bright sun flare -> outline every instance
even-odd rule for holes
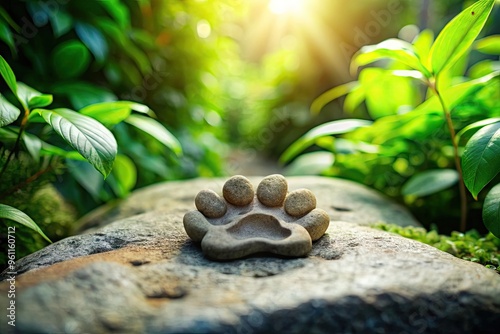
[[[299,13],[303,8],[304,0],[271,0],[269,3],[269,9],[272,13],[276,14]]]

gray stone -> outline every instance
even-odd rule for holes
[[[236,206],[245,206],[251,203],[254,198],[254,192],[253,187],[249,180],[243,176],[239,175],[231,177],[228,181],[226,181],[223,187],[223,195],[226,201]]]
[[[266,177],[259,183],[257,190],[257,197],[260,202],[269,207],[274,207],[281,206],[283,203],[287,194],[288,184],[286,180],[282,175],[278,174],[274,174]]]
[[[284,204],[284,208],[287,213],[292,216],[296,217],[300,217],[308,213],[313,210],[316,206],[316,199],[314,195],[310,190],[306,189],[299,189],[293,191],[287,196]]]
[[[199,247],[184,234],[182,223],[183,213],[163,213],[153,212],[114,222],[94,232],[65,239],[19,261],[21,271],[35,268],[16,278],[16,331],[22,333],[113,333],[201,333],[378,333],[446,333],[469,332],[496,333],[500,325],[500,275],[475,263],[464,261],[426,245],[391,234],[346,222],[332,222],[326,234],[316,242],[307,258],[286,259],[262,256],[226,262],[212,262],[203,256]],[[74,244],[85,245],[89,249],[106,242],[107,246],[103,249],[73,254],[73,259],[56,263],[61,256],[56,250],[76,249]],[[0,307],[5,310],[8,284],[4,281],[0,286]],[[7,332],[7,325],[1,321],[0,332]],[[120,243],[108,242],[112,240],[121,239]],[[49,267],[42,263],[55,263]]]
[[[227,206],[220,196],[216,194],[213,190],[203,190],[198,193],[195,199],[195,203],[197,210],[201,212],[205,216],[211,218],[220,218],[225,214],[227,210]]]

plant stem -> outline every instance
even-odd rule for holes
[[[445,102],[437,87],[437,78],[435,82],[429,85],[438,98],[442,106],[446,121],[450,134],[453,147],[454,155],[454,159],[455,167],[459,175],[459,187],[461,208],[460,231],[465,233],[467,221],[467,197],[466,192],[460,160],[458,144],[456,141],[456,133],[453,124],[450,111],[446,106]]]

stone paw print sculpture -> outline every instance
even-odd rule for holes
[[[275,174],[265,177],[259,184],[256,193],[248,179],[239,175],[230,178],[223,186],[223,198],[211,190],[201,190],[194,200],[197,210],[186,213],[183,220],[185,231],[193,241],[200,242],[203,253],[209,258],[217,260],[226,260],[235,259],[258,253],[270,253],[292,257],[301,257],[307,255],[312,247],[312,242],[320,238],[325,232],[329,224],[329,216],[325,211],[316,208],[316,199],[313,193],[306,189],[299,189],[288,193],[288,183],[282,175]]]

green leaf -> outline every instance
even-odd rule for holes
[[[436,75],[449,66],[455,63],[467,50],[472,44],[482,29],[494,5],[495,0],[480,0],[460,13],[451,21],[446,25],[436,39],[431,49],[429,56],[433,74]]]
[[[485,76],[493,72],[500,72],[500,61],[493,61],[490,59],[486,59],[484,60],[479,62],[470,67],[468,71],[468,76],[473,79]]]
[[[413,47],[410,43],[397,39],[388,39],[376,45],[363,46],[358,53],[353,56],[353,60],[351,64],[351,73],[354,73],[357,68],[374,62],[381,59],[388,58],[399,62],[421,72],[428,77],[429,73],[418,58]]]
[[[304,175],[319,175],[325,170],[333,165],[334,161],[334,155],[330,152],[313,152],[304,154],[298,157],[285,169],[285,175],[291,176]]]
[[[98,2],[118,24],[121,29],[126,29],[130,27],[130,14],[128,9],[121,1],[117,0],[108,0],[106,1],[100,1]]]
[[[86,23],[78,22],[75,26],[75,30],[78,36],[81,40],[93,54],[97,61],[97,62],[102,63],[106,58],[108,54],[108,45],[105,38],[99,30],[92,26]]]
[[[462,157],[462,163],[463,175],[465,184],[476,200],[478,194],[500,171],[500,121],[484,127],[475,133],[471,138],[465,147]]]
[[[13,35],[7,23],[0,19],[0,40],[4,41],[9,47],[12,55],[16,55],[17,51],[15,43],[13,37]]]
[[[22,139],[25,145],[27,150],[30,154],[32,157],[34,161],[38,162],[40,157],[40,154],[42,146],[42,140],[36,136],[28,133],[26,131],[22,133]]]
[[[286,151],[281,155],[280,160],[283,163],[288,162],[306,148],[312,145],[320,137],[333,135],[344,134],[364,126],[368,126],[373,123],[370,121],[358,119],[347,119],[343,120],[340,120],[328,122],[312,129],[288,147]]]
[[[483,211],[482,215],[484,224],[490,232],[498,238],[500,238],[500,184],[497,184],[490,190],[486,196],[483,207]]]
[[[58,45],[53,52],[52,59],[52,63],[54,71],[59,78],[65,79],[78,77],[87,70],[90,62],[90,53],[86,46],[81,42],[77,40],[69,40]]]
[[[42,147],[40,153],[40,155],[45,156],[56,156],[63,157],[67,159],[75,160],[80,161],[87,161],[79,152],[75,151],[67,151],[61,148],[52,145],[42,141]]]
[[[182,154],[182,149],[180,144],[176,137],[165,128],[162,124],[155,120],[150,117],[132,114],[124,121],[127,123],[139,129],[152,136],[161,143],[173,151],[177,155]]]
[[[404,74],[405,76],[394,75],[394,71],[377,68],[364,68],[360,74],[360,81],[365,90],[366,103],[369,114],[374,119],[396,114],[409,109],[413,109],[417,102],[418,92],[416,88],[412,83],[412,78],[407,77],[409,72],[414,76],[414,71],[396,71],[396,73]]]
[[[49,94],[43,94],[38,96],[32,97],[29,101],[29,107],[30,109],[39,108],[45,107],[49,105],[53,102],[53,96]]]
[[[137,66],[140,70],[142,74],[147,74],[151,72],[152,68],[150,61],[145,52],[138,48],[135,44],[131,42],[128,36],[123,32],[126,32],[112,21],[104,19],[100,19],[96,24],[108,37],[116,42],[121,49],[123,53],[127,55],[135,62]]]
[[[2,127],[12,123],[18,118],[21,112],[18,108],[13,105],[6,99],[0,94],[0,127]]]
[[[353,81],[355,82],[351,82],[337,86],[325,92],[315,99],[311,105],[310,109],[311,113],[316,114],[320,113],[321,109],[329,103],[338,98],[349,93],[359,86],[358,81]]]
[[[135,185],[137,181],[137,169],[134,164],[132,160],[125,155],[117,155],[115,162],[115,166],[113,170],[107,180],[107,182],[111,187],[116,196],[122,198],[128,195]]]
[[[489,125],[495,123],[500,122],[500,118],[489,118],[474,123],[467,126],[458,132],[456,136],[457,143],[459,143],[463,140],[468,139],[473,135],[481,128],[487,125]]]
[[[416,37],[413,42],[414,49],[418,57],[422,63],[426,68],[430,68],[430,64],[428,64],[428,60],[430,51],[434,40],[434,32],[430,29],[426,29],[421,32]]]
[[[70,30],[73,24],[73,20],[71,16],[65,11],[60,8],[55,9],[57,10],[52,10],[49,16],[49,19],[51,23],[54,34],[56,38],[60,37],[66,33]]]
[[[117,143],[112,133],[97,121],[89,117],[68,109],[56,109],[52,110],[40,109],[35,109],[54,130],[63,138],[105,177],[111,172],[114,160],[117,153]]]
[[[53,242],[47,237],[33,220],[27,215],[23,212],[17,209],[7,205],[0,204],[0,218],[12,220],[25,226],[35,231],[41,235],[44,239],[51,243]]]
[[[0,73],[10,89],[14,94],[17,98],[17,85],[16,78],[11,68],[4,58],[0,55]]]
[[[93,198],[97,202],[103,200],[107,200],[109,196],[106,193],[103,188],[104,181],[100,174],[86,161],[67,161],[68,170],[73,177]]]
[[[409,179],[403,186],[401,190],[402,194],[406,196],[411,195],[421,197],[436,193],[450,187],[458,182],[459,178],[458,171],[451,169],[443,169],[439,170],[430,170],[417,174]]]
[[[125,101],[117,101],[115,102],[106,102],[94,104],[88,106],[84,108],[79,111],[80,113],[94,118],[102,123],[106,125],[115,125],[123,121],[130,116],[132,110],[134,110],[143,113],[147,113],[150,111],[149,107],[135,102]]]
[[[455,85],[448,88],[441,93],[442,97],[445,102],[448,109],[453,111],[453,109],[472,93],[477,92],[481,88],[488,84],[493,80],[497,80],[500,75],[500,72],[494,72],[486,76]],[[439,99],[435,96],[433,96],[417,107],[415,111],[420,113],[433,110],[438,111],[436,110],[442,111],[442,107]]]
[[[500,55],[500,35],[492,35],[487,37],[486,37],[475,42],[475,48],[479,51],[486,54],[496,55]]]
[[[48,94],[43,94],[39,92],[31,87],[21,82],[18,82],[18,96],[21,101],[27,106],[31,109],[37,108],[44,107],[51,104],[53,99],[52,95]]]

